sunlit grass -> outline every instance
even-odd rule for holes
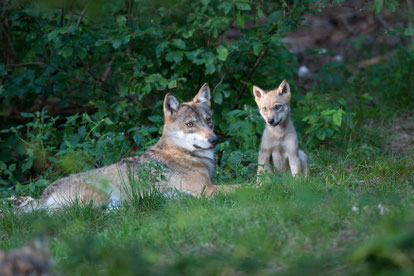
[[[125,204],[116,209],[98,208],[91,205],[72,205],[54,213],[37,211],[32,214],[22,214],[6,211],[0,219],[2,247],[9,248],[21,246],[34,236],[41,234],[51,236],[51,251],[57,263],[56,270],[63,275],[101,273],[112,275],[118,270],[126,274],[142,272],[161,274],[215,274],[230,273],[259,274],[320,272],[327,273],[370,273],[374,264],[382,267],[385,259],[390,259],[397,272],[414,268],[405,262],[399,264],[398,256],[410,260],[410,255],[398,241],[400,236],[403,243],[409,238],[405,228],[411,225],[414,216],[412,186],[412,163],[405,157],[397,157],[383,153],[375,153],[375,160],[363,163],[362,167],[347,167],[348,162],[360,159],[363,151],[359,151],[350,156],[321,149],[313,153],[313,176],[305,179],[282,175],[273,176],[271,183],[259,188],[252,185],[244,187],[229,195],[220,195],[212,199],[199,199],[185,195],[165,199],[157,208],[135,208],[133,204]],[[382,254],[384,248],[400,252]],[[370,240],[378,241],[374,247]],[[374,263],[368,262],[374,255]],[[331,165],[323,168],[325,162]]]

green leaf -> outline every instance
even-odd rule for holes
[[[282,17],[282,12],[279,10],[277,10],[273,12],[269,15],[268,20],[269,23],[275,23],[281,19]]]
[[[111,40],[111,43],[114,49],[118,49],[122,44],[122,41],[119,39],[113,39],[115,40]]]
[[[81,126],[78,130],[78,134],[79,134],[81,138],[84,138],[86,133],[86,128],[85,126]]]
[[[242,29],[243,29],[245,25],[245,21],[244,16],[240,13],[238,13],[236,18],[236,22],[239,24]]]
[[[127,20],[125,16],[121,15],[118,15],[116,19],[116,23],[119,25],[125,26],[123,25],[125,25]]]
[[[212,64],[206,64],[206,68],[205,73],[207,75],[213,74],[216,70],[216,67]]]
[[[257,11],[257,16],[259,19],[265,17],[265,16],[262,10],[258,8]]]
[[[114,123],[111,119],[107,118],[105,118],[104,121],[105,124],[108,125],[114,125]]]
[[[380,13],[383,7],[383,0],[374,0],[374,14],[376,14]]]
[[[168,83],[168,88],[171,89],[176,87],[177,85],[177,80],[173,80]]]
[[[228,55],[229,54],[227,49],[224,47],[220,45],[217,49],[218,55],[218,59],[222,61],[225,61],[227,59]]]
[[[227,1],[225,1],[223,2],[218,5],[218,9],[219,9],[223,10],[225,15],[227,15],[231,9],[232,7],[232,6],[231,2]]]
[[[213,101],[218,104],[221,104],[223,100],[223,96],[221,92],[220,91],[216,91],[215,95],[214,93]]]
[[[178,63],[182,61],[183,57],[183,53],[180,51],[170,51],[166,56],[166,60],[170,62],[173,62]]]
[[[6,163],[0,160],[0,169],[2,170],[6,170],[7,168],[7,167]]]
[[[32,167],[33,163],[33,158],[29,158],[23,163],[22,167],[22,171],[24,172],[28,170]]]
[[[247,11],[251,10],[251,8],[248,2],[249,1],[240,1],[239,3],[235,3],[237,9],[245,11]]]
[[[338,126],[341,126],[342,122],[342,109],[339,109],[338,112],[335,113],[332,118],[333,119],[333,123]]]
[[[338,99],[338,102],[343,106],[347,105],[346,104],[346,102],[342,97]]]
[[[184,38],[188,39],[189,38],[193,35],[194,31],[192,30],[187,30],[189,31],[184,31],[182,34]]]
[[[69,140],[70,146],[72,146],[72,147],[76,145],[80,142],[80,136],[79,134],[75,134],[71,136]]]
[[[150,116],[149,115],[148,120],[150,120],[151,122],[158,123],[163,121],[163,118],[162,117],[158,115],[153,115],[155,116]]]
[[[60,51],[63,56],[64,57],[66,58],[71,56],[73,52],[73,48],[71,47],[66,47],[64,48]]]
[[[164,41],[160,43],[156,46],[156,56],[159,57],[164,50],[168,45],[168,41]]]
[[[161,76],[160,76],[158,80],[158,83],[163,89],[167,87],[168,83],[168,80]]]
[[[47,37],[48,41],[54,40],[59,34],[59,31],[55,30],[51,32],[50,32]]]
[[[173,45],[179,49],[184,50],[186,46],[184,41],[180,39],[174,39],[173,44]]]
[[[36,117],[33,115],[35,114],[22,112],[19,114],[23,117],[27,118],[31,118]]]
[[[45,179],[41,179],[37,180],[34,184],[36,187],[43,187],[48,185],[49,183],[49,181]]]
[[[409,28],[411,27],[407,28],[406,28],[404,32],[404,35],[407,36],[414,36],[414,28]]]
[[[261,52],[263,48],[263,44],[261,43],[256,43],[253,48],[253,51],[256,56],[258,56]]]
[[[10,172],[14,172],[16,169],[16,164],[14,163],[10,165],[9,165],[8,169]]]

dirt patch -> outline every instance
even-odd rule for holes
[[[414,151],[414,114],[406,114],[391,120],[388,124],[388,129],[389,137],[386,137],[385,149],[392,152],[398,153],[402,153],[408,151]]]

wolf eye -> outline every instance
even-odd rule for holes
[[[193,122],[190,122],[186,123],[186,126],[189,128],[193,127]]]
[[[282,105],[278,104],[276,105],[275,105],[274,109],[276,110],[280,110],[282,107]]]
[[[212,121],[210,117],[206,119],[207,123],[210,123]]]
[[[262,110],[265,111],[268,109],[265,107],[263,107]]]

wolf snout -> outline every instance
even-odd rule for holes
[[[275,118],[271,118],[267,120],[268,124],[275,127],[276,126],[280,123],[281,119],[277,120],[273,119]]]
[[[213,136],[209,138],[208,137],[208,142],[213,145],[216,146],[218,144],[219,140],[217,136]]]

